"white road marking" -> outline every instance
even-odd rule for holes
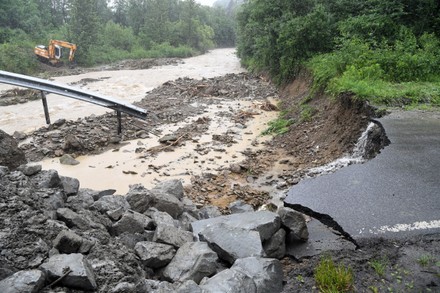
[[[440,220],[434,220],[427,222],[428,221],[423,221],[415,222],[411,224],[396,224],[392,226],[385,225],[375,230],[370,229],[369,233],[376,234],[390,232],[396,233],[401,232],[411,231],[418,230],[422,230],[440,228]]]

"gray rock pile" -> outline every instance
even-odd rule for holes
[[[11,136],[4,132],[5,131],[0,130],[0,166],[6,166],[12,169],[16,168],[18,166],[27,162],[25,156],[24,152],[18,148],[17,141]]]
[[[140,107],[148,110],[149,114],[146,119],[147,123],[131,117],[123,115],[122,124],[123,133],[117,136],[117,119],[115,113],[109,113],[102,115],[92,115],[84,118],[80,118],[75,121],[63,119],[57,120],[50,125],[41,128],[29,134],[17,132],[13,136],[20,141],[20,148],[29,161],[36,162],[48,157],[60,158],[67,153],[74,158],[80,155],[100,153],[106,150],[119,147],[120,142],[149,137],[151,132],[155,133],[157,125],[172,124],[197,115],[202,115],[208,106],[220,103],[225,100],[243,100],[264,101],[269,97],[278,97],[278,91],[274,85],[248,73],[241,73],[206,79],[198,80],[183,78],[168,82],[148,92],[145,98],[135,104]],[[176,136],[164,138],[164,142],[176,140]],[[190,131],[204,131],[200,123],[198,128]]]
[[[287,235],[303,242],[309,237],[303,216],[283,207],[278,212],[262,211],[253,211],[243,203],[234,203],[236,213],[222,216],[214,206],[199,208],[184,196],[184,188],[179,180],[163,182],[149,190],[140,185],[133,185],[125,196],[115,195],[113,191],[97,191],[81,188],[77,179],[60,176],[53,170],[42,170],[40,165],[22,165],[15,172],[0,166],[0,292],[22,293],[27,292],[79,292],[86,291],[120,293],[129,292],[281,292],[283,285],[283,274],[280,259],[284,257]]]

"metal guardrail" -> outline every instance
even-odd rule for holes
[[[118,120],[118,134],[122,133],[121,118],[121,111],[137,118],[144,119],[148,116],[146,110],[128,103],[98,94],[61,84],[42,79],[14,73],[3,71],[0,70],[0,83],[4,83],[39,90],[41,91],[42,100],[47,124],[50,124],[50,118],[47,104],[46,93],[52,93],[87,102],[112,109],[116,111]]]

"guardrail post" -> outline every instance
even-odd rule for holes
[[[119,136],[122,132],[122,126],[121,115],[121,111],[117,110],[116,109],[117,114],[118,124],[118,134]]]
[[[46,123],[49,124],[50,124],[50,119],[48,107],[47,102],[46,96],[44,92],[45,91],[41,91],[41,94],[43,105],[45,115]]]

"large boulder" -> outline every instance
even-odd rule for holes
[[[242,272],[235,270],[230,269],[226,269],[217,274],[211,278],[202,283],[199,287],[208,292],[213,293],[256,293],[257,289],[254,281],[249,276]]]
[[[41,164],[31,163],[27,163],[29,164],[21,165],[17,168],[17,169],[27,176],[31,176],[36,174],[40,172],[42,170],[42,166]]]
[[[263,243],[263,247],[267,257],[272,258],[282,259],[285,256],[286,252],[286,234],[285,229],[281,228],[269,239],[264,242]]]
[[[183,282],[188,280],[192,280],[198,284],[204,277],[209,277],[215,274],[217,267],[218,256],[205,242],[188,242],[178,249],[178,250],[172,261],[168,265],[163,272],[163,276],[168,280],[175,282]]]
[[[101,197],[96,201],[95,201],[91,208],[97,210],[102,213],[107,213],[105,212],[121,209],[124,211],[126,211],[131,208],[127,200],[124,196],[116,195],[106,195]]]
[[[184,190],[183,185],[181,181],[177,179],[173,179],[175,180],[170,180],[161,182],[156,185],[153,189],[153,191],[158,191],[170,194],[174,196],[180,200],[182,200],[182,199],[184,195]]]
[[[172,218],[168,213],[159,211],[155,208],[151,208],[150,210],[145,213],[143,214],[145,214],[152,218],[156,226],[163,225],[177,227],[179,227],[179,221]]]
[[[232,264],[238,259],[253,256],[264,256],[264,252],[258,231],[249,230],[237,227],[231,227],[222,223],[220,223],[215,225],[209,226],[200,232],[199,236],[202,241],[206,241],[209,245],[218,255],[222,259]]]
[[[81,215],[75,212],[68,208],[60,208],[56,210],[56,215],[57,219],[63,222],[70,228],[74,228],[75,227],[84,230],[90,229],[90,223]]]
[[[63,230],[56,237],[53,242],[54,247],[61,253],[67,253],[65,254],[74,253],[88,253],[94,244],[93,242],[85,239],[73,232],[69,230]]]
[[[175,289],[175,293],[207,293],[206,291],[202,291],[202,289],[195,282],[191,280],[186,280],[188,281],[183,282],[179,287]]]
[[[235,214],[207,219],[196,221],[191,224],[192,229],[195,236],[198,237],[199,233],[206,228],[210,226],[222,223],[228,226],[233,227],[256,231],[259,232],[260,237],[262,241],[269,239],[274,233],[278,231],[281,225],[281,221],[279,215],[275,213],[268,211],[258,211],[256,212],[248,212]]]
[[[74,253],[72,254],[60,254],[50,257],[47,262],[43,263],[40,267],[41,270],[45,272],[50,280],[53,281],[63,276],[65,276],[60,280],[59,284],[66,287],[71,288],[89,291],[96,290],[97,286],[92,268],[85,257],[81,254]]]
[[[63,188],[63,187],[60,176],[56,170],[44,170],[30,177],[30,178],[35,188],[39,189],[46,188]]]
[[[145,241],[141,241],[143,242],[138,242],[135,246],[134,250],[141,260],[143,262],[144,266],[149,267],[154,269],[166,266],[173,258],[176,252],[173,246],[165,244],[153,242]]]
[[[18,144],[16,140],[11,136],[4,131],[0,130],[0,166],[6,166],[11,170],[15,169],[21,165],[27,163],[24,152],[18,148]]]
[[[152,219],[145,215],[129,210],[123,214],[121,219],[115,223],[113,225],[111,229],[112,234],[117,236],[123,234],[124,232],[137,233],[143,233],[144,230],[152,228],[154,223],[153,223]]]
[[[254,208],[250,205],[240,200],[238,200],[233,202],[228,206],[228,207],[230,211],[232,214],[249,212],[253,212],[254,210]]]
[[[69,196],[77,194],[80,186],[80,183],[78,179],[70,177],[62,176],[60,176],[62,186],[66,195]]]
[[[154,207],[158,210],[165,212],[172,216],[175,220],[183,211],[183,203],[174,195],[170,193],[165,192],[159,189],[154,189],[151,191],[145,188],[140,184],[130,186],[130,189],[126,196],[127,200],[134,211],[141,213],[145,213],[149,208]]]
[[[45,280],[45,276],[43,272],[39,270],[31,270],[29,271],[19,271],[12,275],[7,278],[0,281],[0,292],[5,293],[37,293],[43,288]]]
[[[285,207],[280,207],[277,212],[280,216],[283,227],[288,231],[297,239],[303,241],[307,241],[309,236],[308,229],[306,223],[305,217],[300,213],[292,209]]]
[[[248,258],[238,259],[231,268],[233,270],[239,271],[245,274],[251,278],[254,282],[256,286],[256,293],[262,293],[269,292],[274,293],[281,292],[283,288],[283,273],[282,266],[280,261],[276,259],[262,258],[250,257]]]
[[[168,244],[172,245],[177,248],[181,247],[184,244],[188,242],[193,242],[193,234],[188,231],[182,230],[173,226],[163,225],[158,225],[155,231],[154,237],[154,241]]]

